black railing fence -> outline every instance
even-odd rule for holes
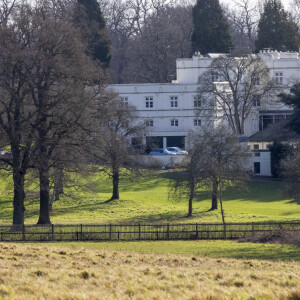
[[[300,231],[300,221],[292,222],[252,223],[229,223],[225,225],[221,223],[215,224],[205,224],[201,223],[189,224],[145,224],[123,225],[110,224],[108,225],[87,225],[83,224],[77,225],[36,225],[14,226],[0,226],[0,241],[71,241],[123,241],[146,240],[199,240],[203,239],[207,240],[222,239],[237,239],[261,234],[261,233],[281,230]]]

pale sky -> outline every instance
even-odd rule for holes
[[[281,0],[282,3],[286,9],[288,8],[290,3],[291,3],[292,0]],[[220,3],[233,4],[235,3],[231,0],[220,0]],[[253,2],[257,2],[259,1],[253,0]]]

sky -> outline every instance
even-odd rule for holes
[[[292,0],[281,0],[282,3],[286,9],[288,8],[290,3]],[[232,4],[233,6],[234,2],[233,0],[232,0],[220,0],[220,3]],[[253,0],[253,2],[258,2],[255,0]]]

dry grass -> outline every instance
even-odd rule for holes
[[[258,260],[215,259],[206,257],[148,254],[144,254],[103,250],[73,249],[56,246],[0,243],[0,298],[9,299],[167,299],[187,299],[191,300],[206,299],[300,299],[300,263],[292,262],[277,262]]]

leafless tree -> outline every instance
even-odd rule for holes
[[[208,127],[196,132],[190,132],[189,139],[190,149],[182,175],[175,182],[175,190],[180,192],[184,191],[188,194],[189,202],[189,207],[188,216],[192,216],[192,203],[195,196],[195,192],[201,188],[210,188],[212,191],[212,203],[211,210],[218,209],[218,202],[220,203],[223,222],[225,223],[225,219],[222,198],[222,193],[225,187],[229,186],[235,183],[240,184],[240,181],[246,179],[248,176],[247,162],[249,159],[249,152],[247,146],[239,142],[237,136],[221,125],[215,128]]]
[[[40,211],[39,224],[50,223],[49,210],[49,193],[50,169],[58,165],[59,161],[54,159],[57,154],[68,148],[75,147],[75,137],[80,134],[86,121],[89,107],[96,97],[99,97],[101,88],[104,80],[100,69],[85,54],[85,47],[80,38],[80,34],[74,25],[69,6],[59,0],[39,1],[32,3],[20,0],[11,13],[9,21],[0,27],[1,32],[0,37],[0,90],[1,94],[0,113],[0,124],[12,153],[11,165],[13,170],[14,188],[14,224],[24,224],[24,182],[27,169],[32,166],[38,170],[40,185]]]
[[[256,37],[257,26],[259,17],[259,13],[258,8],[256,4],[253,0],[234,0],[234,6],[223,7],[225,13],[231,30],[231,35],[234,41],[235,49],[249,49],[253,51],[255,48],[254,44]]]
[[[112,80],[117,83],[134,82],[168,82],[174,78],[175,70],[175,62],[176,58],[190,55],[191,50],[190,39],[192,29],[191,6],[188,1],[168,0],[136,0],[114,1],[101,0],[100,5],[106,20],[112,43]]]
[[[250,54],[239,54],[237,55],[222,55],[212,61],[207,71],[200,76],[198,92],[202,102],[202,108],[206,109],[208,108],[215,109],[215,115],[220,119],[225,119],[235,134],[244,134],[244,127],[246,119],[253,113],[253,107],[256,106],[264,107],[270,99],[279,93],[279,87],[274,84],[273,80],[269,78],[269,73],[268,69],[262,61],[259,56]]]
[[[119,186],[120,176],[125,174],[134,170],[138,170],[139,164],[138,155],[140,152],[134,149],[131,145],[131,138],[141,138],[144,131],[144,124],[139,121],[136,109],[134,107],[125,105],[115,94],[110,94],[106,105],[102,105],[94,114],[95,126],[99,126],[99,130],[96,129],[96,134],[93,138],[93,147],[92,152],[95,162],[100,165],[100,172],[103,172],[111,178],[112,178],[113,190],[111,200],[119,199]]]

